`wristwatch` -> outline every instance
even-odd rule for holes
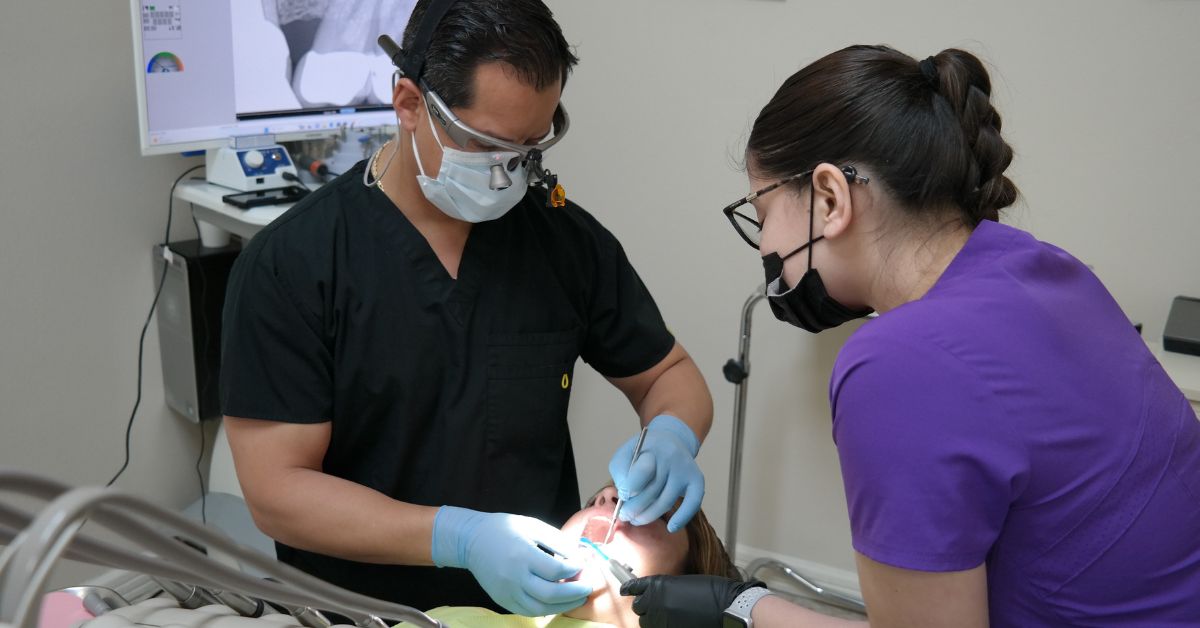
[[[753,608],[757,602],[772,593],[766,587],[758,586],[742,592],[723,613],[723,628],[752,628],[754,624],[751,616]]]

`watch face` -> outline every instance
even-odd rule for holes
[[[746,620],[731,613],[728,610],[723,613],[723,628],[747,628],[749,625]]]

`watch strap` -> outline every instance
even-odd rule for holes
[[[752,626],[751,615],[754,606],[764,597],[771,595],[770,590],[762,586],[758,586],[746,590],[739,594],[725,611],[726,614],[739,618],[744,620],[746,626]]]

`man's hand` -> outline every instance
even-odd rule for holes
[[[581,582],[559,582],[579,573],[583,567],[559,557],[576,546],[576,542],[548,524],[533,518],[501,513],[483,513],[461,508],[445,506],[440,509],[434,523],[432,559],[440,567],[456,567],[469,569],[480,584],[496,603],[513,613],[528,616],[540,616],[560,613],[582,606],[594,589]],[[555,556],[540,549],[539,545],[559,554]]]
[[[632,468],[630,464],[637,437],[633,437],[619,448],[610,461],[609,471],[623,503],[620,519],[636,525],[644,525],[659,518],[675,506],[681,496],[684,500],[668,522],[668,531],[673,533],[683,528],[699,510],[704,493],[704,478],[695,460],[700,444],[699,439],[683,421],[670,415],[659,415],[650,422],[642,448]]]

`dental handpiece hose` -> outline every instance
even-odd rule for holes
[[[608,544],[611,540],[622,508],[624,504],[622,499],[618,496],[611,523],[604,540],[603,544]],[[631,471],[641,450],[647,434],[648,426],[644,426],[642,429],[633,451],[627,472]]]

